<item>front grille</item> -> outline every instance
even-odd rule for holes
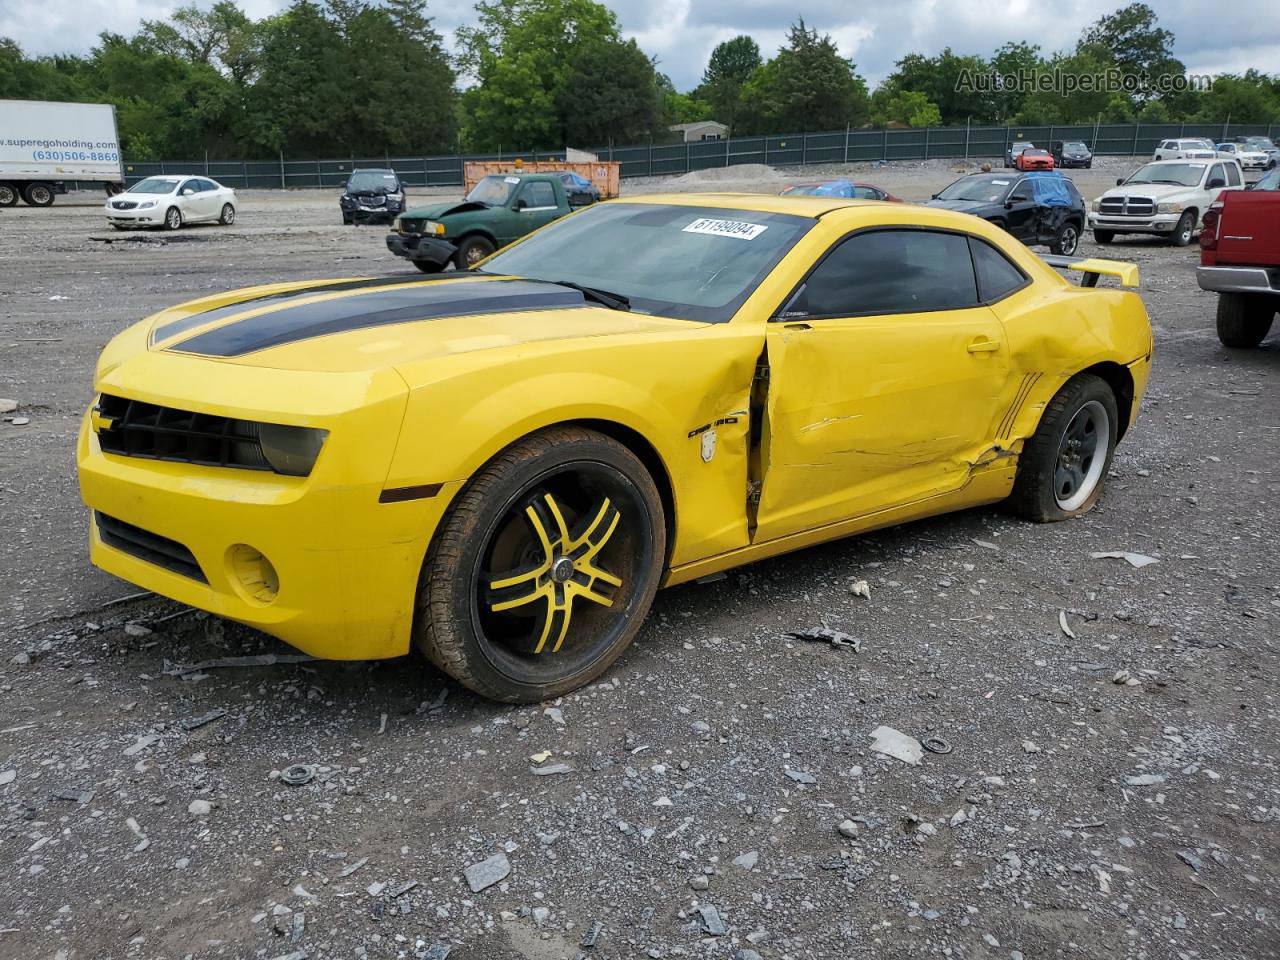
[[[181,544],[100,512],[94,512],[101,541],[107,545],[135,557],[202,583],[208,583],[207,579],[191,551]]]
[[[137,202],[131,201],[114,201],[112,205],[115,209],[126,210],[134,209],[137,205]]]
[[[237,419],[170,408],[103,393],[95,410],[103,420],[111,423],[98,431],[99,444],[104,452],[124,456],[206,465],[269,471],[271,467],[262,453],[256,423]]]
[[[386,204],[387,200],[386,196],[382,194],[375,194],[371,195],[357,195],[357,199],[359,203],[368,206],[381,206]]]
[[[1149,197],[1129,197],[1106,197],[1101,200],[1100,207],[1100,212],[1105,215],[1149,216],[1154,215],[1156,206],[1154,200]]]

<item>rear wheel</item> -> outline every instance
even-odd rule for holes
[[[166,229],[171,230],[178,230],[183,224],[183,218],[180,210],[175,206],[171,206],[166,212],[163,224]]]
[[[26,185],[23,191],[23,198],[27,204],[32,206],[45,207],[52,205],[54,201],[54,192],[52,187],[45,183],[34,182]]]
[[[454,258],[455,267],[460,270],[471,270],[482,260],[494,252],[495,248],[494,244],[484,236],[471,236],[462,240],[458,245]]]
[[[17,204],[19,197],[19,193],[18,189],[14,184],[6,182],[0,182],[0,207],[10,207]]]
[[[415,617],[414,640],[430,660],[460,682],[486,697],[511,702],[536,702],[574,690],[600,676],[627,647],[643,622],[659,583],[665,556],[665,527],[661,499],[645,467],[629,450],[607,436],[577,427],[559,427],[537,433],[514,444],[484,467],[460,494],[439,528],[422,568]]]
[[[1073,221],[1068,221],[1060,227],[1051,245],[1051,252],[1058,255],[1073,256],[1078,248],[1080,233],[1079,225]]]
[[[1068,381],[1046,408],[1036,431],[1023,448],[1009,505],[1017,514],[1037,522],[1058,521],[1083,514],[1093,507],[1102,491],[1115,447],[1118,428],[1118,413],[1114,394],[1106,382],[1093,375],[1081,374]]]
[[[1233,348],[1253,348],[1258,346],[1270,331],[1276,310],[1276,299],[1266,295],[1235,293],[1220,293],[1218,301],[1216,319],[1218,337],[1223,345]]]
[[[1101,230],[1095,229],[1093,232],[1094,239],[1098,244],[1105,245],[1112,243],[1115,237],[1114,231],[1106,230]]]
[[[1194,238],[1197,218],[1195,211],[1187,211],[1180,217],[1170,238],[1171,243],[1176,246],[1188,246]]]
[[[223,225],[233,225],[236,215],[235,207],[230,203],[223,204],[219,221]]]

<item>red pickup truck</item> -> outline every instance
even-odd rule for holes
[[[1250,348],[1258,346],[1270,330],[1280,302],[1280,168],[1274,168],[1248,190],[1223,191],[1203,215],[1200,238],[1201,264],[1197,269],[1197,282],[1203,290],[1219,293],[1216,322],[1219,339],[1227,347]]]

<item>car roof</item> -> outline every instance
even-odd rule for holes
[[[884,206],[883,202],[867,200],[820,196],[787,196],[747,193],[680,193],[676,194],[655,194],[627,197],[607,202],[614,203],[633,203],[707,207],[745,210],[753,212],[787,214],[815,218],[833,210],[858,206],[880,208]]]

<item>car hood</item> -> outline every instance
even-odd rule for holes
[[[1135,195],[1152,197],[1157,199],[1161,199],[1183,194],[1197,194],[1201,192],[1199,187],[1189,187],[1180,185],[1168,184],[1138,183],[1122,185],[1111,188],[1101,195],[1102,197]]]
[[[337,373],[391,369],[403,364],[495,350],[516,349],[535,343],[690,330],[699,324],[608,309],[588,302],[577,290],[518,278],[446,277],[396,277],[254,288],[173,307],[143,322],[146,353],[266,368]]]
[[[463,201],[448,201],[414,208],[403,214],[403,218],[438,220],[453,214],[475,211],[481,211],[491,209],[482,203]]]

